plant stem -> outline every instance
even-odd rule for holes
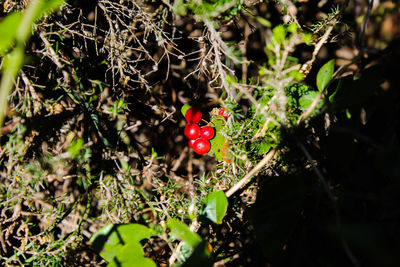
[[[228,198],[231,196],[241,188],[250,182],[252,177],[257,173],[267,164],[272,160],[275,155],[277,151],[273,149],[266,155],[265,155],[263,159],[249,172],[237,183],[232,187],[225,193]]]

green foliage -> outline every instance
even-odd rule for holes
[[[317,87],[320,92],[324,90],[327,85],[332,79],[332,78],[334,71],[335,60],[333,59],[324,64],[318,72],[316,80]]]
[[[19,28],[15,27],[20,24],[21,18],[22,13],[11,13],[1,20],[0,25],[0,56],[4,56],[6,53],[12,46],[15,41],[17,34],[17,29]]]
[[[95,251],[101,255],[105,260],[109,262],[108,266],[156,266],[152,260],[144,257],[144,253],[140,242],[144,239],[149,239],[152,234],[151,230],[145,226],[138,224],[131,224],[119,225],[109,224],[100,229],[91,239],[91,242]]]
[[[23,64],[25,44],[30,37],[32,28],[34,23],[45,15],[52,12],[65,2],[61,0],[49,0],[45,1],[41,0],[35,0],[30,2],[28,8],[20,15],[10,14],[8,18],[4,19],[0,24],[0,50],[0,56],[6,55],[3,63],[2,70],[3,74],[0,85],[0,126],[2,126],[7,106],[7,97],[13,85],[13,81]],[[15,42],[15,48],[11,48]],[[4,53],[10,51],[8,55]]]
[[[209,153],[210,155],[214,154],[217,159],[221,161],[222,161],[224,157],[223,158],[222,151],[221,152],[222,147],[226,141],[222,131],[226,123],[224,118],[220,115],[218,115],[211,118],[211,120],[210,125],[214,127],[215,131],[215,137],[210,140],[211,146]]]
[[[187,15],[187,12],[190,11],[197,15],[201,20],[208,19],[223,19],[227,20],[238,14],[243,7],[243,0],[237,0],[233,1],[225,0],[215,0],[197,1],[199,0],[191,1],[180,0],[174,2],[174,10],[176,14],[181,15]]]
[[[398,139],[395,130],[399,97],[392,74],[395,60],[386,65],[369,55],[370,47],[359,47],[362,55],[351,60],[357,63],[357,77],[349,75],[339,80],[334,76],[335,60],[330,60],[319,69],[314,57],[321,47],[317,42],[333,40],[317,37],[328,30],[335,34],[343,30],[337,22],[344,9],[338,8],[327,14],[310,0],[306,5],[297,1],[174,1],[173,7],[170,1],[96,1],[82,10],[79,1],[73,1],[59,13],[32,28],[32,24],[59,5],[61,1],[33,1],[26,10],[5,16],[0,22],[0,50],[2,73],[1,102],[11,102],[7,122],[1,129],[0,165],[1,219],[3,237],[0,260],[9,265],[57,266],[62,265],[98,265],[101,260],[93,251],[99,254],[111,266],[154,266],[168,263],[172,266],[263,265],[282,266],[291,262],[307,266],[330,265],[345,266],[351,262],[394,265],[396,241],[385,236],[394,236],[398,219],[399,157]],[[210,152],[202,157],[187,150],[180,128],[185,119],[176,112],[176,107],[189,101],[211,110],[208,124],[216,129]],[[115,223],[102,228],[92,236],[90,249],[84,245],[93,230],[110,221]],[[228,119],[216,114],[222,105],[230,115]],[[17,76],[27,57],[33,63]],[[340,50],[343,43],[330,47],[329,56]],[[184,115],[191,105],[183,105],[180,112]],[[384,54],[394,47],[389,46],[376,55]],[[304,25],[310,25],[314,35],[309,34]],[[22,10],[24,0],[13,9]],[[31,32],[36,36],[28,42]],[[315,50],[305,47],[312,43]],[[81,262],[89,257],[91,263]]]
[[[200,212],[200,215],[205,217],[215,223],[220,224],[221,224],[224,217],[225,217],[228,206],[228,201],[223,191],[215,191],[211,193],[210,193],[205,199],[203,203],[203,208]]]
[[[181,112],[183,116],[184,118],[188,109],[189,110],[191,107],[190,105],[186,104],[184,105],[183,105],[181,109]]]
[[[171,230],[170,235],[172,239],[179,239],[183,241],[181,250],[179,256],[180,260],[185,263],[181,266],[212,266],[211,256],[208,250],[208,243],[202,240],[198,234],[191,231],[187,225],[177,220],[172,218],[168,218],[168,226]]]
[[[168,218],[168,226],[171,230],[170,234],[172,239],[180,239],[187,243],[187,244],[193,248],[200,244],[202,240],[200,236],[196,233],[192,232],[187,225],[177,220],[172,218]]]

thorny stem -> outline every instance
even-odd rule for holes
[[[315,60],[316,60],[316,57],[318,54],[323,45],[326,43],[333,29],[337,22],[337,19],[334,19],[328,27],[326,31],[315,46],[314,50],[312,54],[312,58],[310,60],[303,64],[300,70],[300,72],[304,74],[304,76],[307,76],[309,73]]]
[[[207,19],[203,19],[204,23],[208,30],[210,34],[210,38],[212,43],[212,47],[214,51],[214,58],[218,73],[216,75],[214,80],[220,79],[221,83],[221,87],[227,91],[228,95],[228,99],[234,99],[235,95],[236,95],[235,91],[231,89],[231,87],[227,81],[227,74],[225,69],[229,69],[221,61],[222,54],[229,56],[229,48],[225,44],[216,30],[212,22]],[[229,58],[234,61],[237,61],[236,58],[230,57]],[[233,71],[230,72],[233,73]]]

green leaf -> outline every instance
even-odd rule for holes
[[[214,154],[217,159],[221,161],[223,160],[223,156],[221,152],[221,149],[223,145],[225,142],[225,137],[219,132],[217,132],[214,138],[210,140],[211,147],[209,152],[207,153],[211,154]]]
[[[74,158],[78,155],[79,155],[81,149],[84,143],[83,139],[79,138],[78,140],[71,142],[71,143],[67,151],[70,153],[70,157],[73,158]]]
[[[39,20],[44,16],[50,14],[60,7],[65,1],[63,0],[39,0],[33,3],[33,1],[27,9],[34,4],[38,6],[36,7],[32,7],[32,9],[30,9],[34,12],[29,15],[29,19],[33,19],[28,23],[32,24]]]
[[[12,13],[8,15],[0,22],[0,56],[4,56],[8,49],[10,49],[13,42],[15,41],[17,32],[21,19],[21,13]]]
[[[117,225],[111,224],[105,226],[99,230],[96,234],[94,234],[90,241],[92,244],[95,251],[102,257],[110,263],[124,245],[132,243],[136,243],[140,244],[141,240],[150,238],[152,234],[152,230],[145,226],[138,224],[129,224]]]
[[[182,262],[186,262],[190,257],[193,252],[193,248],[186,242],[183,242],[181,248],[179,252],[178,259]]]
[[[24,48],[19,46],[4,57],[3,72],[9,72],[12,76],[16,76],[23,65],[26,58],[24,54]]]
[[[41,5],[41,9],[39,14],[38,14],[37,18],[40,18],[41,16],[49,14],[53,12],[61,6],[66,1],[62,0],[46,0],[48,1],[43,1]]]
[[[259,143],[258,151],[257,154],[259,155],[263,155],[267,153],[267,151],[268,153],[271,147],[272,147],[271,143],[270,143],[263,142]]]
[[[267,28],[271,28],[272,25],[270,21],[262,17],[258,16],[256,18],[257,22],[258,22],[263,26]]]
[[[285,40],[286,32],[285,28],[282,24],[277,26],[273,29],[272,38],[272,40],[279,44],[283,44],[284,40]]]
[[[214,154],[217,159],[221,161],[223,160],[223,156],[221,152],[221,149],[226,140],[225,141],[225,137],[221,134],[221,130],[222,130],[226,123],[225,119],[220,115],[216,115],[218,116],[213,117],[210,123],[215,129],[216,134],[215,134],[214,138],[210,140],[211,147],[209,153],[210,154]]]
[[[300,109],[303,110],[307,110],[313,102],[318,95],[319,93],[315,91],[310,91],[300,97],[299,101]],[[322,108],[322,101],[320,101],[316,109],[317,111],[321,106]]]
[[[334,71],[335,61],[336,60],[332,59],[322,66],[317,75],[316,81],[318,90],[321,91],[323,91],[328,83],[330,82],[333,76]]]
[[[215,223],[220,224],[221,224],[223,219],[226,214],[227,209],[228,205],[228,201],[224,192],[222,191],[214,191],[208,195],[204,201],[204,205],[205,205],[202,211],[201,210],[201,215],[203,215],[207,218]]]
[[[121,248],[113,259],[113,260],[109,262],[108,267],[156,267],[156,264],[150,259],[143,256],[144,254],[142,246],[138,241],[133,243],[129,243],[125,245]]]
[[[187,104],[186,104],[182,106],[181,111],[182,114],[185,118],[185,115],[187,111],[187,110],[191,108],[191,106]]]
[[[209,267],[213,266],[213,261],[209,250],[208,249],[209,243],[203,240],[200,244],[196,246],[188,259],[184,261],[184,263],[180,266],[183,267]]]
[[[200,236],[196,233],[192,232],[186,224],[177,220],[172,218],[168,218],[168,227],[170,228],[171,232],[171,237],[174,239],[181,239],[193,248],[200,244],[202,240]]]

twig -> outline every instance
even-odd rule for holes
[[[234,193],[247,184],[251,181],[252,176],[259,172],[264,166],[270,162],[276,153],[276,149],[272,149],[253,169],[244,176],[241,180],[228,190],[225,194],[228,198],[234,194]]]
[[[360,52],[361,54],[364,50],[365,34],[365,33],[368,23],[371,11],[373,6],[374,0],[369,0],[369,4],[368,5],[366,14],[364,18],[362,31],[361,32],[356,45]]]
[[[49,51],[47,53],[43,53],[47,56],[54,62],[58,69],[62,69],[64,66],[61,62],[62,59],[59,57],[52,47],[52,46],[48,40],[46,38],[44,33],[42,33],[41,32],[40,37],[44,44],[46,49]],[[70,64],[72,63],[63,61],[69,65],[72,65]]]
[[[310,71],[312,67],[312,65],[316,59],[316,57],[318,54],[323,45],[326,43],[333,29],[337,22],[337,19],[334,19],[328,27],[325,33],[324,34],[315,46],[314,50],[312,54],[312,58],[310,60],[303,64],[300,70],[300,72],[307,76]]]

